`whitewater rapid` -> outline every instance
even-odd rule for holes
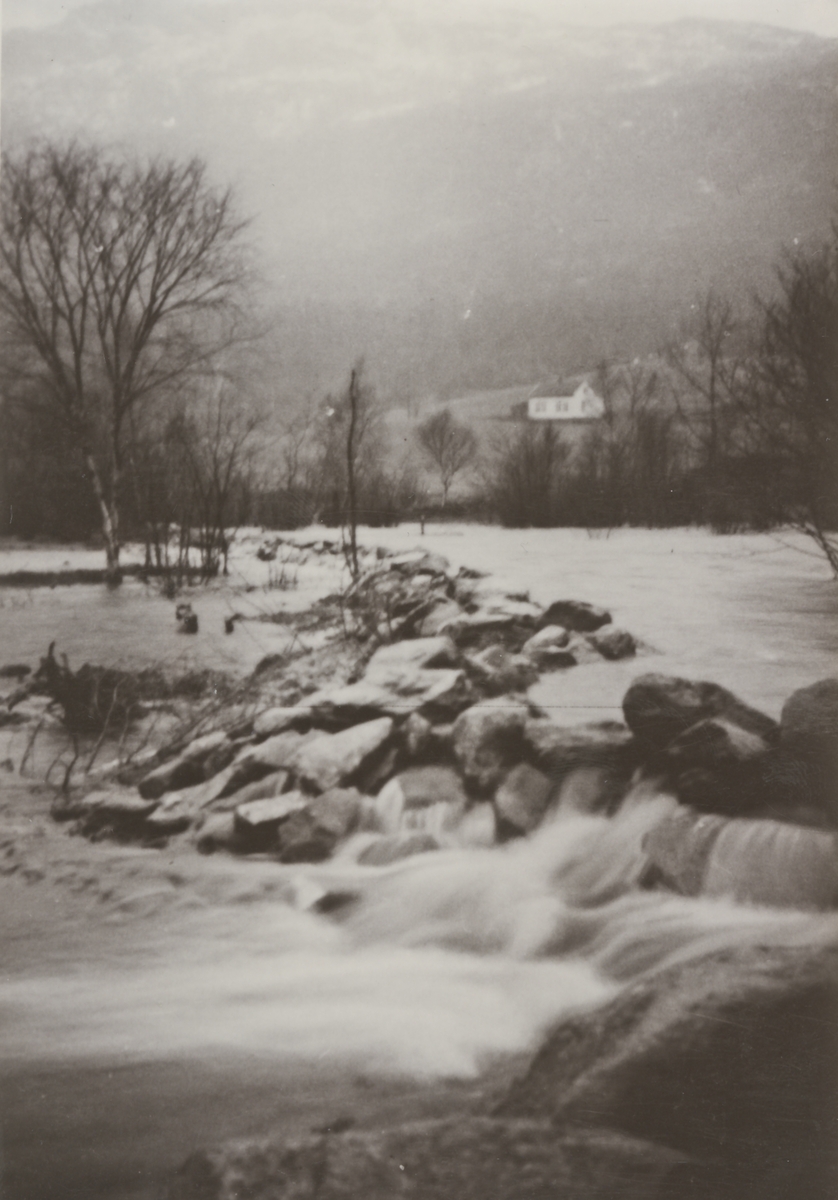
[[[282,868],[288,900],[265,900],[195,912],[172,925],[167,934],[115,964],[30,975],[0,983],[0,1053],[7,1062],[132,1063],[164,1059],[257,1056],[260,1061],[325,1063],[423,1079],[475,1077],[494,1057],[529,1050],[562,1014],[598,1006],[643,974],[725,946],[816,943],[838,936],[838,916],[746,905],[723,897],[691,898],[639,889],[645,833],[672,807],[671,797],[643,794],[614,817],[560,815],[529,838],[493,848],[456,848],[416,856],[385,868],[358,867],[349,857],[317,867]],[[300,909],[292,902],[309,888],[350,897],[331,917]]]

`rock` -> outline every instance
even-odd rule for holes
[[[272,798],[280,795],[285,791],[291,775],[288,771],[280,770],[271,773],[252,783],[239,788],[228,796],[222,797],[218,802],[218,807],[215,803],[208,806],[213,809],[222,808],[226,810],[231,810],[240,804],[245,804],[252,801]]]
[[[431,835],[420,831],[401,835],[384,836],[373,842],[360,853],[358,860],[360,864],[368,866],[386,866],[405,858],[439,849],[439,842]]]
[[[522,647],[522,652],[537,661],[544,652],[551,652],[562,649],[567,646],[569,639],[569,633],[564,627],[556,625],[546,625],[526,641]]]
[[[828,756],[812,753],[812,748],[793,744],[789,749],[783,744],[773,748],[751,764],[749,785],[761,815],[818,827],[838,828],[838,769]]]
[[[385,746],[392,733],[394,723],[388,716],[352,727],[336,734],[322,734],[300,746],[293,759],[293,766],[302,782],[322,793],[351,781],[351,777]]]
[[[536,605],[501,599],[487,603],[472,613],[461,612],[442,626],[443,632],[450,634],[458,647],[473,646],[483,641],[487,636],[498,635],[513,637],[518,646],[522,644],[528,633],[535,629],[541,611]]]
[[[529,716],[528,706],[515,699],[503,697],[470,707],[457,718],[453,729],[454,751],[468,784],[483,794],[493,791],[510,768],[524,757],[524,728]]]
[[[121,790],[117,788],[94,790],[82,795],[72,794],[68,797],[60,797],[52,812],[55,819],[82,818],[90,829],[108,822],[131,824],[140,822],[151,814],[157,806],[158,801],[140,797],[134,789]]]
[[[681,1151],[703,1162],[716,1161],[721,1174],[716,1187],[701,1196],[762,1200],[795,1197],[823,1200],[838,1194],[834,1134],[837,1113],[838,1043],[834,1018],[838,1005],[838,952],[815,938],[810,946],[729,948],[663,971],[629,987],[601,1010],[564,1021],[547,1040],[526,1073],[495,1111],[505,1118],[551,1119],[558,1130],[579,1125],[604,1127]],[[668,1196],[691,1195],[674,1189]]]
[[[248,747],[242,751],[230,768],[231,778],[225,794],[229,794],[247,783],[280,769],[295,770],[298,755],[305,746],[324,735],[321,731],[312,730],[303,735],[290,729],[254,746]]]
[[[782,746],[804,752],[824,753],[832,757],[838,753],[838,678],[827,678],[794,692],[783,705],[780,721],[780,741]]]
[[[195,836],[195,845],[199,853],[210,854],[222,850],[232,853],[245,853],[248,848],[247,842],[235,820],[235,815],[232,811],[207,814],[198,827]]]
[[[442,802],[466,806],[466,795],[461,778],[453,768],[444,766],[422,766],[407,769],[396,776],[387,784],[388,789],[398,790],[401,796],[403,809],[419,808]]]
[[[584,633],[594,632],[612,621],[611,614],[605,610],[584,602],[572,600],[554,601],[542,615],[539,622],[540,629],[551,625],[564,627],[568,631]]]
[[[660,751],[691,726],[706,719],[719,717],[764,739],[769,745],[777,740],[778,726],[771,718],[745,704],[719,684],[702,681],[695,682],[676,677],[657,674],[646,674],[634,680],[623,699],[623,709],[627,725],[647,750]]]
[[[432,720],[454,716],[474,700],[473,694],[462,670],[435,670],[407,666],[402,674],[377,675],[340,688],[322,690],[308,699],[315,720],[341,727],[384,716],[401,719],[415,712]]]
[[[780,732],[780,746],[784,756],[783,766],[787,776],[789,765],[796,763],[804,780],[809,802],[829,815],[832,824],[838,827],[838,679],[823,680],[795,692],[786,702],[781,713]]]
[[[604,767],[581,766],[573,768],[562,775],[559,783],[553,782],[554,790],[551,808],[558,814],[613,814],[619,807],[629,786],[629,770]]]
[[[389,568],[403,575],[410,576],[418,574],[444,574],[450,569],[450,562],[443,556],[434,552],[422,550],[416,550],[392,556],[388,562]]]
[[[24,711],[9,711],[5,709],[0,709],[0,728],[3,728],[25,724],[28,718]]]
[[[300,791],[292,791],[274,797],[255,800],[236,806],[235,817],[237,825],[248,832],[263,831],[269,828],[274,829],[293,814],[305,808],[309,800]]]
[[[499,695],[514,691],[524,692],[538,680],[538,672],[526,656],[509,654],[503,646],[493,645],[475,654],[466,656],[466,667],[473,681],[488,695]]]
[[[279,706],[267,710],[255,718],[253,728],[255,735],[260,738],[267,738],[279,734],[308,719],[310,714],[307,706]]]
[[[328,858],[333,852],[339,841],[354,831],[360,818],[362,807],[362,797],[356,789],[344,789],[334,788],[311,801],[303,809],[293,814],[288,821],[283,823],[279,830],[280,858],[282,862],[316,862]]]
[[[148,798],[158,798],[168,791],[181,789],[198,783],[206,778],[203,768],[204,761],[215,751],[224,746],[231,747],[225,731],[217,731],[194,740],[176,757],[165,762],[143,777],[138,785],[141,796]]]
[[[609,660],[617,660],[636,655],[637,649],[637,643],[634,637],[626,631],[617,629],[613,629],[589,635],[588,640],[599,653],[603,657]]]
[[[497,790],[494,803],[497,816],[497,832],[501,840],[510,836],[517,836],[531,832],[539,825],[548,806],[553,785],[549,777],[526,763],[521,763],[509,772]]]
[[[702,814],[683,805],[678,805],[644,836],[642,847],[649,863],[642,880],[643,887],[661,886],[687,896],[696,896],[702,893],[709,858],[716,839],[726,823],[724,817]]]
[[[684,1189],[685,1169],[692,1173],[688,1158],[681,1153],[611,1133],[574,1130],[556,1131],[548,1122],[504,1121],[467,1115],[460,1118],[417,1122],[377,1131],[324,1132],[293,1140],[277,1138],[231,1143],[217,1151],[194,1153],[170,1181],[164,1200],[286,1200],[514,1200],[688,1200],[709,1200],[709,1191],[701,1195]]]
[[[458,663],[458,654],[451,637],[440,636],[409,639],[382,646],[372,655],[365,672],[365,679],[388,686],[392,682],[397,682],[406,674],[410,674],[416,668],[435,668],[456,667]]]
[[[429,612],[423,616],[417,627],[417,631],[422,638],[438,635],[448,626],[457,621],[463,614],[460,605],[455,601],[440,596],[434,602]]]
[[[577,767],[601,767],[624,771],[633,769],[637,762],[634,743],[630,732],[622,723],[608,721],[567,726],[559,725],[548,718],[527,718],[524,728],[524,740],[528,758],[541,770],[556,780]]]
[[[566,651],[572,658],[576,665],[602,664],[602,655],[594,644],[591,635],[573,633],[570,638]]]
[[[694,767],[708,769],[717,769],[734,766],[747,762],[767,752],[768,746],[764,738],[728,720],[721,718],[707,718],[692,725],[674,739],[667,747],[665,753],[667,761],[680,768]]]

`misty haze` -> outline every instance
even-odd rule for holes
[[[0,202],[0,939],[0,1194],[7,1200],[792,1200],[832,1200],[838,1183],[838,623],[838,5],[702,0],[427,0],[6,0],[3,19]]]

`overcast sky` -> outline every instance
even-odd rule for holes
[[[838,37],[838,0],[450,0],[450,6],[463,8],[471,13],[487,8],[525,8],[529,10],[549,9],[553,15],[560,13],[569,21],[581,24],[671,20],[683,17],[706,17],[716,19],[759,22],[817,33],[825,36]],[[37,27],[59,20],[70,10],[89,4],[89,0],[2,0],[2,28]],[[143,0],[102,0],[106,3],[119,4],[131,11],[141,11]],[[171,0],[171,3],[213,4],[226,0]],[[424,7],[423,0],[416,0],[418,8]],[[284,0],[276,0],[277,8],[281,7]],[[387,0],[379,0],[385,8]],[[309,0],[314,7],[318,0]]]

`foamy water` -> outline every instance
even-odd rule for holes
[[[357,895],[340,921],[302,911],[276,900],[193,915],[164,940],[116,968],[8,981],[0,987],[3,1021],[0,1048],[7,1059],[121,1061],[242,1053],[266,1059],[356,1064],[375,1071],[424,1077],[472,1077],[492,1056],[529,1049],[562,1013],[603,1003],[625,983],[649,971],[728,945],[819,942],[838,934],[838,918],[787,910],[751,907],[723,899],[693,899],[637,891],[642,837],[672,806],[669,797],[653,797],[629,807],[615,818],[573,816],[556,819],[529,839],[491,849],[457,849],[422,855],[380,870],[335,863],[287,875]]]

